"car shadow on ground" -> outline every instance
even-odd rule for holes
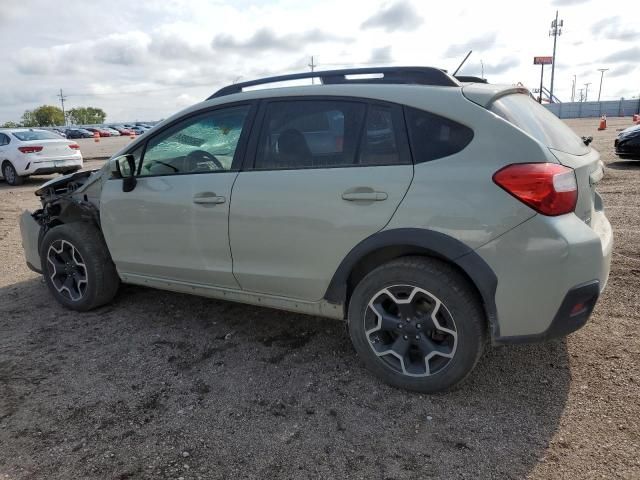
[[[628,160],[617,160],[613,162],[608,163],[606,167],[619,170],[640,170],[640,159],[636,160]]]
[[[112,304],[84,314],[65,310],[53,301],[39,277],[0,289],[0,439],[4,452],[0,459],[0,472],[15,478],[197,478],[226,478],[239,475],[245,478],[459,478],[523,478],[539,462],[558,427],[569,393],[570,373],[565,342],[495,348],[487,352],[470,378],[454,392],[427,396],[393,389],[373,378],[359,363],[342,322],[125,285]]]

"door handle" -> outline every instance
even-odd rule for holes
[[[342,199],[348,201],[382,201],[387,200],[388,196],[386,192],[375,191],[371,190],[372,191],[347,191],[342,194]]]
[[[198,194],[194,195],[193,200],[194,203],[199,204],[211,205],[216,204],[221,204],[226,202],[226,198],[223,196],[219,196],[212,192],[205,192]]]

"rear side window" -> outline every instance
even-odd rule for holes
[[[407,107],[405,113],[413,157],[416,164],[433,160],[455,154],[464,149],[471,141],[474,135],[471,129],[450,119],[425,111]]]
[[[3,146],[9,144],[9,138],[7,135],[0,133],[0,146]]]
[[[500,98],[493,103],[491,110],[507,121],[518,127],[548,147],[571,154],[580,155],[588,153],[589,149],[584,143],[581,138],[576,135],[573,130],[557,117],[530,97],[522,94],[513,94]]]
[[[365,114],[366,105],[355,102],[337,101],[298,100],[273,102],[268,105],[259,141],[254,169],[288,169],[333,167],[354,165],[355,161],[360,133]]]
[[[398,126],[395,124],[393,112],[390,108],[376,105],[369,105],[367,113],[364,132],[362,140],[358,162],[360,165],[389,165],[405,163],[410,163],[410,159],[405,156],[401,156],[398,146]]]

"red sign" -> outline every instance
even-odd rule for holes
[[[552,57],[550,56],[535,56],[534,59],[534,65],[547,65],[552,64]]]

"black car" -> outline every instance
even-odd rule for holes
[[[614,142],[615,153],[621,158],[632,159],[640,159],[640,125],[635,125],[637,126],[630,127],[620,132]]]
[[[75,129],[67,129],[65,133],[66,133],[67,138],[73,139],[80,138],[91,138],[93,137],[93,133],[86,130],[84,129],[79,128]]]

